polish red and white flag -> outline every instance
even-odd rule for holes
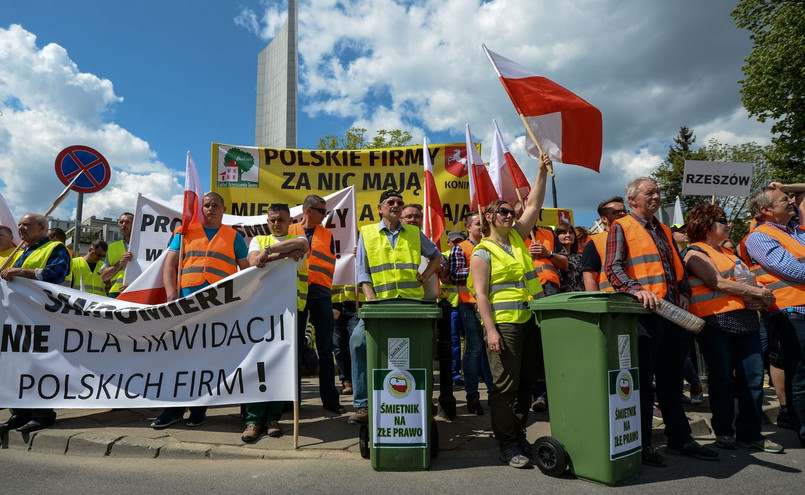
[[[443,209],[440,200],[434,176],[432,161],[429,151],[427,138],[424,138],[423,154],[425,187],[424,221],[423,225],[426,236],[432,240],[441,252],[441,238],[445,231],[445,221]]]
[[[602,150],[602,115],[598,109],[569,90],[490,50],[483,44],[483,49],[491,62],[516,109],[523,121],[531,138],[526,141],[526,151],[532,158],[538,158],[539,153],[533,139],[538,140],[542,150],[548,154],[552,160],[567,164],[574,164],[599,172]]]
[[[492,119],[495,130],[495,137],[493,142],[488,171],[499,197],[513,205],[519,201],[524,201],[530,190],[530,185],[504,140],[496,120]]]
[[[182,225],[178,232],[183,234],[192,223],[201,223],[202,219],[202,200],[204,193],[195,164],[190,151],[187,152],[184,199],[182,218]]]
[[[469,188],[471,208],[472,211],[478,211],[479,205],[482,211],[490,202],[500,199],[481,156],[473,141],[469,124],[466,124],[466,156],[469,174]]]

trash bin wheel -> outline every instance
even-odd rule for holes
[[[430,438],[431,446],[430,444],[431,452],[431,458],[437,457],[439,448],[439,438],[437,426],[436,421],[431,421],[430,432]]]
[[[534,462],[543,474],[553,477],[561,476],[567,470],[567,455],[564,448],[560,442],[550,436],[546,436],[538,439],[534,444]]]
[[[361,425],[359,432],[359,447],[360,453],[362,458],[366,459],[370,459],[369,432],[368,425]]]

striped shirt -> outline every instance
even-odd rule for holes
[[[747,236],[745,245],[748,254],[753,261],[772,273],[785,280],[800,283],[805,283],[805,264],[782,247],[777,240],[761,232],[753,231]],[[765,221],[764,224],[779,230],[792,237],[801,244],[805,246],[805,230],[799,229],[799,219],[796,215],[787,225],[783,225]],[[805,314],[805,304],[791,307],[793,312]]]
[[[691,294],[690,286],[685,273],[682,274],[681,280],[678,284],[673,257],[673,251],[676,251],[676,246],[669,240],[660,226],[660,222],[654,216],[649,222],[631,213],[634,219],[646,228],[658,249],[663,269],[663,274],[667,284],[667,293],[664,299],[680,306],[679,296],[690,298]],[[627,272],[624,265],[629,256],[628,247],[623,229],[619,223],[613,223],[610,228],[606,244],[606,250],[605,273],[615,291],[634,293],[645,290],[639,282],[631,278]]]

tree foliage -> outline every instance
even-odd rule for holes
[[[738,27],[749,30],[753,47],[742,68],[745,78],[740,81],[742,101],[749,114],[764,123],[768,118],[773,120],[772,132],[776,135],[773,139],[776,149],[769,157],[772,170],[776,180],[783,182],[802,182],[805,178],[805,2],[787,0],[742,0],[731,13]]]
[[[345,131],[343,139],[333,135],[328,135],[319,139],[318,149],[323,150],[328,150],[345,149],[349,150],[362,149],[374,149],[400,147],[409,145],[412,138],[411,132],[397,129],[389,130],[382,129],[377,131],[377,135],[367,141],[365,134],[367,129],[354,127]]]

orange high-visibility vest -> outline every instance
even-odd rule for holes
[[[767,308],[770,312],[794,306],[800,306],[805,304],[805,284],[795,282],[783,279],[759,265],[753,265],[752,270],[757,280],[774,293],[777,302]],[[805,247],[792,237],[776,228],[769,226],[764,223],[757,226],[754,231],[763,233],[778,241],[782,247],[801,262],[805,264]]]
[[[459,301],[462,303],[476,304],[476,300],[473,293],[466,284],[458,286]],[[465,240],[458,244],[466,258],[466,266],[469,267],[472,252],[475,247],[470,240]]]
[[[659,251],[651,235],[643,225],[630,214],[619,219],[615,220],[623,229],[628,248],[629,257],[624,261],[624,268],[628,275],[639,283],[646,290],[652,291],[662,299],[667,293],[667,285],[670,281],[666,281]],[[683,280],[684,268],[681,259],[671,243],[671,251],[678,284]],[[661,223],[660,227],[668,242],[672,242],[672,233],[668,227]]]
[[[328,229],[320,225],[316,225],[314,231],[311,242],[309,255],[306,262],[308,267],[308,280],[309,284],[317,284],[330,289],[332,286],[336,259],[335,254],[331,252],[332,234]],[[291,224],[289,231],[290,234],[306,237],[304,229],[301,223]]]
[[[532,259],[535,270],[542,285],[548,282],[552,282],[559,286],[560,284],[558,271],[551,260],[547,258]],[[555,251],[555,235],[552,230],[545,228],[537,228],[533,235],[535,240],[540,242],[553,252]],[[524,240],[527,248],[532,244],[532,240],[530,236]]]
[[[206,282],[212,284],[238,271],[237,261],[234,256],[234,244],[237,232],[229,226],[222,225],[216,233],[212,240],[208,240],[205,232],[201,224],[192,224],[182,238],[184,245],[184,259],[182,259],[180,285],[184,288],[202,285]]]
[[[689,311],[696,316],[703,317],[740,309],[746,309],[742,297],[710,289],[701,279],[693,275],[688,275],[692,291]],[[734,274],[735,263],[738,259],[735,255],[720,247],[716,250],[702,241],[691,244],[704,250],[715,264],[722,277],[735,281]]]
[[[603,231],[589,237],[588,243],[593,242],[600,259],[601,267],[598,276],[598,286],[600,291],[614,292],[614,291],[607,277],[604,269],[604,265],[606,257],[606,242],[608,235],[608,231]]]

